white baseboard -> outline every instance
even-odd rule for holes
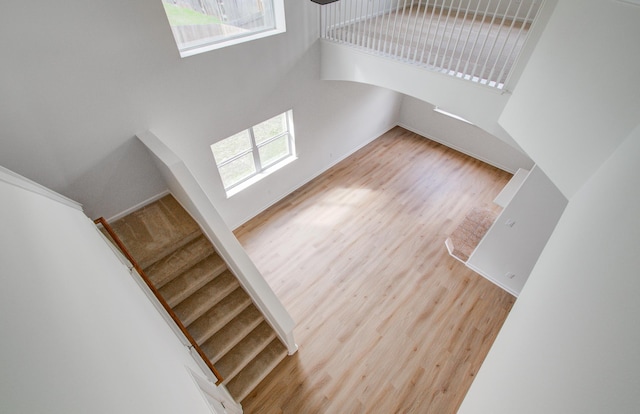
[[[397,125],[410,131],[428,139],[448,147],[469,156],[488,164],[493,166],[504,171],[514,174],[517,170],[503,165],[499,163],[481,156],[465,149],[452,144],[446,140],[436,137],[431,134],[425,133],[407,125],[401,123]]]
[[[140,209],[152,203],[169,194],[170,194],[169,190],[166,190],[149,198],[121,212],[111,217],[106,219],[109,223],[120,219],[135,211]]]

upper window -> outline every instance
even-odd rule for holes
[[[295,150],[292,119],[292,111],[288,111],[211,145],[211,147],[223,184],[228,196],[232,195],[271,172],[276,170],[295,158]]]
[[[182,57],[188,56],[234,44],[267,36],[285,31],[283,0],[162,0],[172,31]]]

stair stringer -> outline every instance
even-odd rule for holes
[[[111,249],[115,255],[129,271],[134,280],[169,326],[176,336],[185,347],[203,374],[207,379],[202,378],[191,369],[187,368],[192,377],[203,393],[210,395],[224,407],[226,413],[233,414],[241,414],[243,411],[241,405],[235,401],[233,397],[225,387],[219,387],[214,384],[217,380],[207,364],[193,347],[187,338],[174,321],[148,285],[132,264],[103,232],[98,231],[98,234],[103,238],[105,242]]]
[[[223,220],[202,188],[186,166],[159,138],[149,131],[138,135],[139,139],[147,146],[170,191],[174,197],[199,225],[202,231],[228,266],[229,270],[234,274],[243,288],[271,326],[287,349],[289,355],[294,354],[298,348],[293,336],[294,321],[231,231],[226,225]]]

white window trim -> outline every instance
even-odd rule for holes
[[[207,43],[200,46],[196,46],[182,50],[178,47],[181,58],[192,56],[210,51],[267,37],[287,32],[286,31],[286,25],[284,0],[273,0],[275,28],[259,32],[255,32],[249,35],[235,37],[213,43]]]
[[[202,45],[184,50],[180,50],[180,56],[183,58],[230,46],[263,38],[286,32],[286,28],[277,28],[275,29],[268,30],[251,34],[251,35],[235,37],[224,41]]]
[[[276,135],[257,145],[253,129],[259,123],[244,130],[248,132],[251,144],[251,148],[240,153],[229,159],[222,162],[222,166],[234,160],[251,152],[254,160],[256,172],[248,177],[228,187],[224,187],[224,182],[222,182],[227,198],[231,197],[263,179],[274,172],[284,167],[297,159],[294,128],[293,121],[293,113],[291,109],[284,112],[286,123],[286,132]],[[270,165],[263,166],[259,154],[259,148],[283,136],[288,136],[289,154]],[[215,160],[214,155],[214,163],[219,171],[220,165]]]
[[[258,182],[272,173],[276,171],[297,160],[297,155],[294,154],[269,167],[261,172],[256,174],[236,185],[225,191],[228,199],[244,190],[249,187]]]

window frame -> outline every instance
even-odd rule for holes
[[[239,192],[275,171],[286,165],[297,158],[295,146],[295,137],[293,129],[293,115],[292,110],[288,110],[265,120],[244,130],[238,132],[218,142],[231,138],[240,133],[247,131],[249,136],[251,147],[246,149],[223,161],[218,163],[215,157],[215,152],[213,147],[217,142],[211,145],[212,154],[219,173],[221,168],[249,154],[253,154],[253,160],[255,171],[251,174],[230,185],[226,186],[221,175],[221,181],[228,198]],[[258,144],[255,135],[254,128],[276,117],[284,114],[285,122],[285,130],[265,140]],[[288,149],[287,154],[270,162],[269,164],[264,165],[261,159],[259,150],[263,147],[285,136],[286,136]]]
[[[200,44],[191,44],[185,47],[179,44],[170,22],[168,20],[175,43],[181,58],[192,56],[214,50],[275,35],[286,32],[285,5],[283,0],[268,0],[272,2],[274,24],[273,28],[254,31],[247,34],[239,35],[230,35],[215,41],[206,42],[204,41]]]

